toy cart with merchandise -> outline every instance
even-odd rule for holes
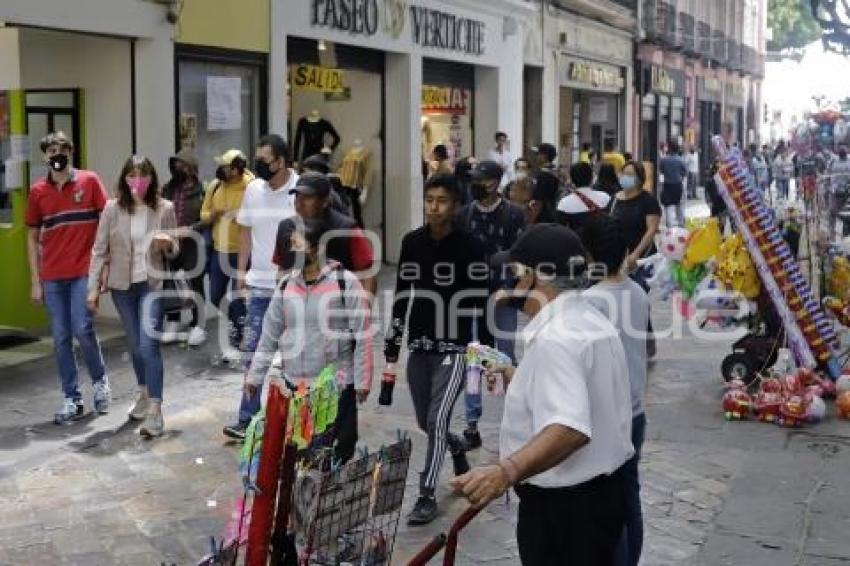
[[[784,347],[785,335],[783,327],[770,301],[763,296],[759,296],[757,312],[742,320],[746,325],[748,333],[736,341],[732,346],[732,352],[724,358],[721,364],[721,372],[725,382],[730,382],[735,379],[740,379],[748,385],[752,383],[760,373],[773,366],[777,360],[779,349]]]
[[[759,303],[759,314],[765,317],[764,332],[752,332],[737,343],[733,352],[723,363],[723,375],[728,380],[742,375],[752,381],[760,370],[771,366],[778,348],[787,344],[800,366],[810,368],[821,367],[834,381],[841,373],[837,353],[838,337],[831,322],[827,317],[800,268],[789,246],[780,233],[775,216],[765,203],[762,193],[755,185],[740,152],[736,149],[727,147],[722,137],[714,137],[714,146],[723,163],[715,178],[719,191],[744,242],[762,283],[762,293]]]
[[[357,564],[364,566],[390,565],[402,505],[411,451],[411,441],[400,434],[397,442],[370,454],[363,453],[342,466],[334,462],[333,449],[308,434],[305,442],[305,431],[314,432],[304,404],[293,403],[293,392],[281,381],[273,380],[270,385],[266,409],[253,420],[246,436],[241,465],[244,488],[223,538],[211,538],[211,552],[198,566],[266,566],[292,566]],[[305,399],[309,402],[316,392],[312,391]],[[319,411],[318,402],[312,409]]]

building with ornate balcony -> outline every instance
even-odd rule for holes
[[[704,170],[712,153],[711,136],[723,134],[730,143],[748,144],[756,141],[764,63],[767,0],[641,0],[638,6],[640,29],[636,51],[636,96],[635,131],[639,132],[636,141],[641,159],[654,163],[670,140],[697,147],[700,153],[700,160]]]

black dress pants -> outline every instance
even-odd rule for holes
[[[601,476],[579,485],[565,488],[542,488],[526,484],[517,486],[516,491],[520,498],[517,537],[521,561],[524,566],[612,566],[616,548],[623,531],[625,520],[625,495],[622,475],[619,470],[610,476]]]

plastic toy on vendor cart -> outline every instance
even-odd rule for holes
[[[807,368],[820,368],[834,380],[841,375],[841,367],[838,360],[838,337],[833,325],[817,301],[790,250],[780,233],[774,216],[748,174],[739,150],[728,148],[721,137],[715,136],[714,144],[721,161],[721,166],[715,178],[720,195],[723,199],[761,279],[762,289],[759,306],[760,315],[769,314],[765,330],[764,336],[756,335],[754,343],[744,343],[723,363],[726,368],[736,368],[736,372],[724,371],[724,376],[730,379],[742,367],[757,374],[761,364],[770,365],[770,349],[761,348],[772,339],[777,348],[787,344],[794,356],[797,366]],[[758,344],[761,356],[755,351]]]

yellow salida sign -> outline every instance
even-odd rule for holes
[[[293,80],[293,85],[298,88],[328,93],[341,93],[344,91],[343,78],[343,71],[339,69],[329,68],[305,64],[301,64],[294,69]]]

